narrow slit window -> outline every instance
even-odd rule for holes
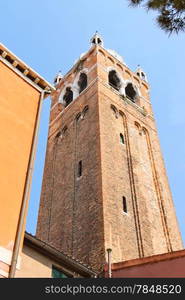
[[[78,166],[78,177],[81,177],[82,175],[82,161],[79,161]]]
[[[120,134],[120,143],[123,144],[125,143],[123,134],[121,132]]]
[[[127,206],[126,199],[123,195],[123,212],[126,213],[127,213]]]

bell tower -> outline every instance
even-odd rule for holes
[[[119,54],[112,50],[106,50],[103,46],[102,37],[96,32],[92,38],[90,50],[83,54],[65,76],[61,76],[56,82],[56,90],[52,96],[52,100],[46,157],[36,237],[98,270],[102,269],[106,259],[106,248],[112,248],[112,261],[117,262],[179,250],[183,248],[164,164],[161,152],[149,95],[149,87],[145,73],[139,66],[135,72],[131,71]]]

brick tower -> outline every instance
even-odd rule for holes
[[[163,253],[175,251],[183,248],[171,194],[158,139],[156,127],[149,96],[149,88],[145,74],[139,66],[135,73],[128,68],[121,57],[114,50],[105,50],[102,39],[97,33],[91,38],[91,47],[88,52],[82,55],[68,73],[64,76],[56,76],[56,90],[53,94],[52,101],[47,149],[37,230],[37,237],[64,252],[101,271],[106,259],[106,248],[112,248],[112,261],[116,262]]]

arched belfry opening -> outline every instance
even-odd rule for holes
[[[65,94],[64,95],[63,99],[65,103],[65,107],[67,107],[73,100],[73,90],[72,92],[71,87],[67,87],[66,90]]]
[[[85,73],[81,73],[78,81],[79,91],[80,94],[87,86],[87,75]]]
[[[125,89],[125,93],[128,98],[133,102],[135,103],[136,101],[137,94],[135,89],[134,88],[132,83],[128,83]]]
[[[109,83],[109,84],[117,90],[119,91],[119,90],[121,86],[121,82],[115,70],[111,70],[109,73],[108,77]]]

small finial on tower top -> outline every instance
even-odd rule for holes
[[[103,40],[101,36],[100,35],[97,30],[96,30],[95,34],[93,36],[90,41],[91,43],[91,45],[99,45],[103,47]]]
[[[56,85],[60,82],[63,77],[60,69],[59,71],[54,79],[54,84]]]
[[[142,69],[140,65],[138,65],[136,70],[136,74],[143,80],[147,81],[147,78],[145,73]]]

